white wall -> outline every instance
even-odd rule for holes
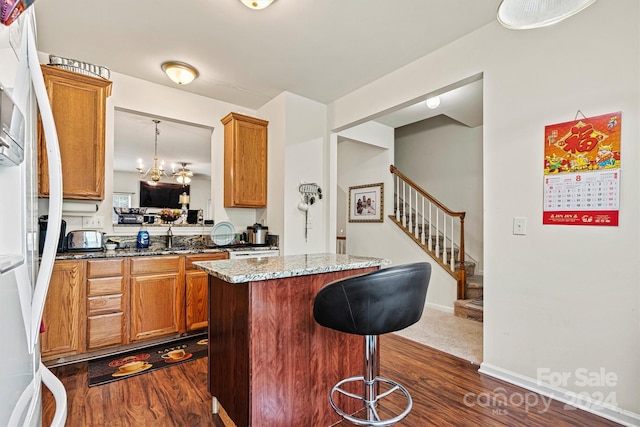
[[[267,173],[268,177],[267,184],[267,208],[258,211],[258,218],[262,224],[269,227],[269,234],[279,235],[280,255],[284,254],[286,243],[284,237],[285,226],[284,215],[285,160],[286,138],[286,104],[287,94],[283,93],[276,97],[260,108],[259,114],[269,121],[267,154],[268,158]]]
[[[384,110],[482,72],[484,80],[484,173],[485,245],[484,356],[483,371],[540,391],[572,394],[585,393],[597,401],[599,391],[615,397],[613,405],[602,409],[603,414],[640,424],[640,269],[639,203],[640,199],[639,160],[640,7],[637,0],[599,1],[571,19],[551,27],[530,31],[509,31],[494,22],[423,58],[340,99],[330,106],[331,129],[342,129]],[[589,117],[622,110],[622,172],[619,227],[542,226],[543,126],[574,119],[578,108]],[[603,387],[582,386],[575,376],[577,368],[596,373],[602,368],[616,376],[615,384]],[[512,219],[515,215],[529,218],[527,236],[512,236]],[[538,375],[541,369],[572,375],[566,382],[555,385]]]
[[[318,184],[325,191],[327,187],[325,179],[327,163],[325,149],[327,145],[326,116],[326,106],[294,94],[284,92],[259,110],[275,123],[269,133],[270,146],[269,180],[269,202],[266,216],[275,221],[282,217],[280,244],[282,255],[326,252],[327,244],[327,198],[319,199],[308,211],[310,224],[305,240],[305,214],[297,208],[300,199],[299,186],[302,182]],[[273,192],[279,196],[272,196]]]
[[[337,215],[347,218],[337,222],[345,224],[347,243],[347,253],[353,255],[378,257],[390,260],[392,265],[431,260],[429,256],[423,251],[387,217],[393,213],[393,180],[388,168],[394,159],[394,129],[374,122],[370,122],[339,133],[340,137],[337,150],[337,185],[339,194],[344,194],[346,200],[338,205],[344,206],[345,210]],[[349,187],[377,183],[384,183],[384,205],[383,222],[366,223],[348,222],[348,206]],[[455,280],[440,268],[434,268],[427,297],[427,304],[444,311],[452,312],[456,294]]]
[[[476,272],[482,272],[483,254],[483,229],[482,126],[470,128],[448,117],[441,115],[430,119],[396,129],[395,166],[404,174],[453,211],[465,211],[465,252],[470,255],[476,265]]]

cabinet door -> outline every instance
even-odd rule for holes
[[[144,275],[131,277],[131,340],[136,341],[176,333],[183,332],[184,316],[184,288],[179,274],[160,274],[156,275]]]
[[[63,181],[63,198],[77,199],[104,200],[105,154],[105,121],[106,99],[110,94],[111,82],[100,78],[91,77],[49,66],[43,65],[42,70],[56,126],[60,147]],[[49,194],[47,152],[41,123],[39,123],[39,151],[38,155],[39,171],[39,195],[47,198]]]
[[[199,261],[209,261],[227,259],[229,254],[223,251],[219,253],[186,255],[185,260],[186,316],[186,327],[187,331],[191,331],[208,327],[208,308],[209,304],[208,297],[208,273],[198,269],[193,263]]]
[[[55,262],[51,278],[43,315],[45,331],[41,336],[41,351],[43,360],[48,360],[56,357],[67,356],[82,353],[85,349],[85,296],[85,261],[63,260]]]
[[[225,171],[224,182],[224,207],[238,207],[257,208],[266,207],[267,197],[267,121],[234,113],[231,113],[221,120],[224,125],[224,167]]]
[[[206,328],[208,324],[208,273],[201,271],[187,271],[185,284],[186,288],[186,327],[187,331]]]

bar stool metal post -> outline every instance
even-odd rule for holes
[[[333,409],[346,420],[357,425],[377,427],[388,426],[396,423],[408,415],[412,407],[412,399],[407,389],[395,381],[377,375],[376,354],[379,335],[403,329],[417,322],[422,317],[431,271],[431,265],[425,262],[392,267],[357,276],[345,278],[328,284],[321,289],[315,297],[313,310],[314,318],[319,325],[342,332],[364,336],[365,349],[364,364],[364,374],[344,379],[338,382],[329,393],[329,401]],[[377,411],[378,401],[399,391],[406,399],[405,409],[398,415],[383,419]],[[344,412],[336,402],[335,393],[362,401],[366,414],[366,419]],[[341,388],[350,383],[362,383],[363,388],[362,396]],[[380,384],[385,384],[385,390],[380,392]]]

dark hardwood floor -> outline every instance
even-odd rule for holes
[[[564,404],[480,374],[477,366],[466,361],[395,335],[391,334],[381,337],[381,374],[399,382],[409,389],[414,401],[412,411],[398,426],[411,427],[444,426],[617,426],[618,424],[577,409],[567,409]],[[205,358],[88,389],[86,363],[58,367],[52,370],[64,383],[68,397],[68,411],[67,426],[157,426],[225,426],[223,420],[211,413],[211,397],[207,390],[207,359]],[[43,425],[49,425],[55,409],[51,394],[45,390],[43,397]],[[341,427],[351,425],[343,421],[337,425]],[[392,408],[394,402],[389,402],[388,408]],[[312,426],[285,426],[290,427],[316,427]]]

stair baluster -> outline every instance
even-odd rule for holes
[[[411,195],[411,190],[412,190],[411,186],[409,186],[408,190],[408,202],[409,200],[408,206],[408,210],[404,213],[407,218],[407,228],[411,234],[412,232],[412,216]]]
[[[433,251],[432,228],[431,223],[432,225],[432,204],[433,203],[429,202],[429,220],[428,239],[428,250]]]
[[[402,201],[403,201],[402,204],[403,209],[402,210],[402,224],[406,229],[406,213],[404,209],[405,205],[405,199],[406,201],[405,194],[406,182],[402,181],[403,189],[402,196],[403,194]]]
[[[455,260],[453,243],[454,241],[454,217],[450,217],[451,225],[451,232],[450,241],[452,245],[451,248],[450,262],[450,266],[451,270],[455,270]]]
[[[396,213],[396,221],[399,221],[401,212],[400,211],[400,203],[399,192],[400,186],[399,188],[400,182],[400,178],[396,176],[395,175],[396,183],[395,199],[396,207],[395,211]]]
[[[421,240],[421,244],[424,245],[425,245],[425,234],[427,230],[426,231],[425,224],[425,218],[424,213],[425,215],[425,210],[424,203],[425,199],[423,196],[422,201],[422,211]]]
[[[388,215],[398,225],[417,243],[457,280],[457,299],[464,299],[465,293],[466,274],[464,244],[464,222],[465,212],[453,212],[391,165],[390,169],[395,178],[395,215]],[[425,209],[425,198],[428,205],[428,217]],[[455,217],[459,222],[459,227],[456,231]],[[400,184],[402,180],[402,191],[400,191]],[[455,240],[458,233],[459,240]],[[412,193],[415,192],[415,200]],[[442,226],[440,223],[442,215]]]
[[[442,242],[443,240],[443,245],[442,260],[444,264],[447,264],[447,223],[446,218],[443,213],[443,234],[442,232],[443,237]]]
[[[436,211],[436,222],[435,229],[436,243],[435,252],[437,257],[439,258],[441,257],[440,248],[440,241],[439,234],[440,236],[439,222],[439,218],[440,216],[438,211]]]

